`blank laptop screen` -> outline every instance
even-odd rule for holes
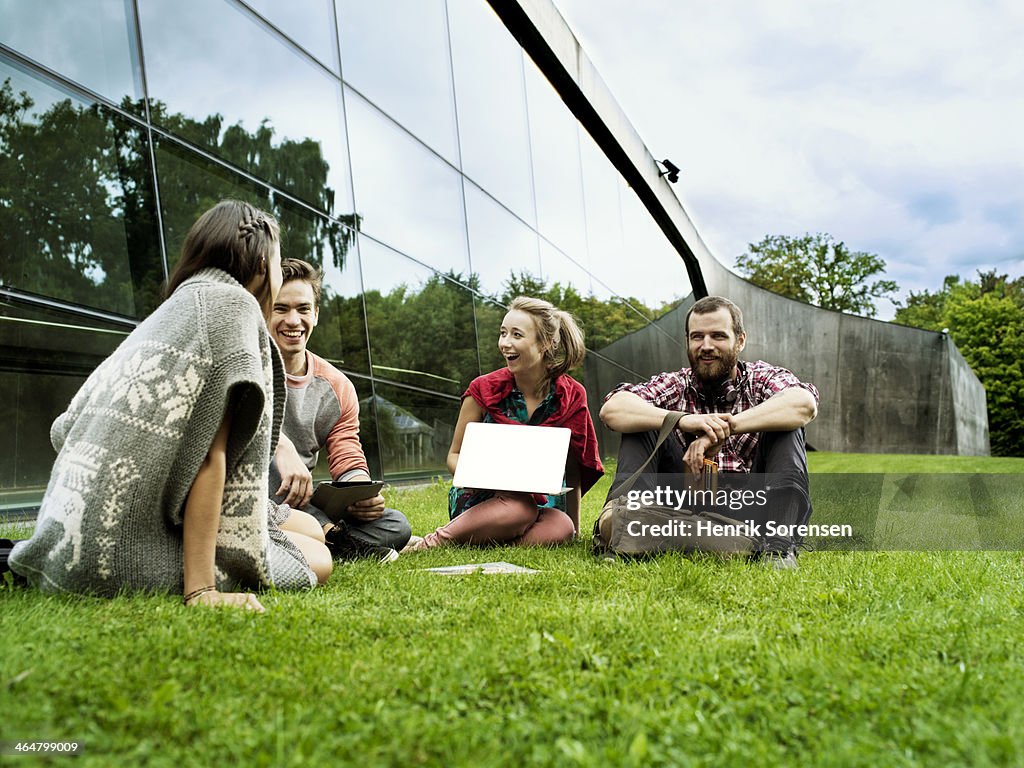
[[[532,493],[559,494],[564,492],[563,479],[571,432],[569,428],[498,424],[479,422],[467,424],[453,481],[454,487],[494,490],[518,491]]]

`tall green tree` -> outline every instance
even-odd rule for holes
[[[898,289],[896,281],[881,278],[886,268],[886,262],[875,254],[852,250],[825,232],[794,237],[770,234],[757,243],[748,243],[748,251],[737,259],[737,269],[753,283],[776,293],[824,308],[873,317],[877,314],[876,300],[893,296]]]
[[[906,304],[896,312],[896,322],[935,331],[946,330],[986,389],[991,448],[994,455],[1024,456],[1024,322],[1024,277],[1010,279],[993,271],[978,273],[978,281],[963,280],[957,275],[946,276],[942,289],[935,292],[911,292]]]

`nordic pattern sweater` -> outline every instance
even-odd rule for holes
[[[268,504],[267,473],[271,452],[279,433],[284,404],[283,364],[269,337],[257,300],[225,272],[208,268],[186,281],[93,372],[51,429],[51,439],[58,454],[31,539],[14,547],[10,567],[41,589],[111,596],[123,590],[181,590],[183,585],[183,517],[186,498],[226,412],[232,412],[225,487],[215,554],[217,587],[223,590],[249,589],[272,585],[269,550],[276,546],[297,553],[275,525],[279,516]],[[316,579],[298,554],[293,573],[277,577],[279,587],[310,587]]]

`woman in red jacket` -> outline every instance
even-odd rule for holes
[[[498,347],[507,362],[505,367],[475,379],[464,394],[461,410],[447,459],[448,470],[455,473],[467,423],[472,421],[564,427],[572,431],[565,473],[566,485],[572,489],[564,495],[556,496],[475,489],[462,491],[452,487],[449,503],[451,522],[406,547],[407,551],[447,545],[497,543],[523,545],[555,545],[571,541],[579,530],[580,498],[604,473],[598,454],[595,429],[588,410],[585,388],[566,373],[581,363],[585,354],[583,335],[572,316],[541,299],[518,297],[512,302],[499,330]]]

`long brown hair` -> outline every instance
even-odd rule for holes
[[[271,215],[243,201],[225,199],[202,214],[187,232],[180,259],[168,279],[165,296],[169,296],[186,280],[205,268],[216,267],[226,272],[246,287],[257,276],[265,273],[273,252],[273,245],[279,241],[280,232],[277,220]],[[267,280],[262,291],[269,295],[256,297],[262,304],[269,299],[270,284]]]

